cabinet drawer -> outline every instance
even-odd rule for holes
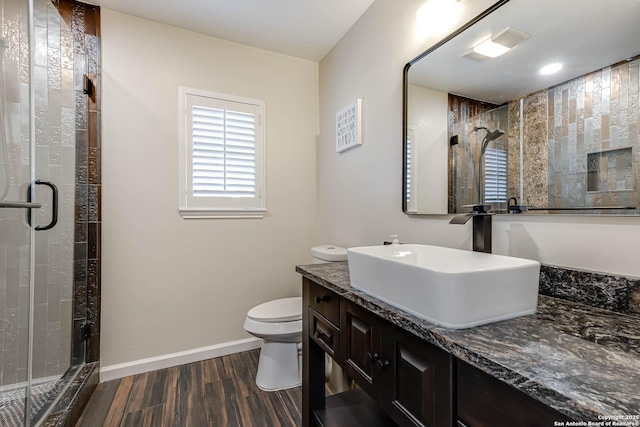
[[[323,315],[327,319],[335,325],[339,327],[340,315],[340,299],[337,294],[319,285],[311,283],[309,290],[309,306],[313,308],[317,312]]]
[[[553,426],[556,421],[571,421],[568,417],[512,387],[458,359],[457,364],[457,392],[458,418],[463,422],[458,425],[473,427],[489,427],[501,425],[532,427]]]
[[[309,316],[310,320],[309,325],[309,336],[328,354],[335,359],[338,359],[340,345],[339,330],[330,322],[320,314],[311,308],[309,308]]]

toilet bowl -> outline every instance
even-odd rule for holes
[[[256,385],[263,391],[275,391],[295,387],[301,385],[300,367],[298,345],[302,339],[302,301],[301,297],[279,299],[267,302],[254,307],[248,311],[244,324],[244,329],[251,334],[263,340],[256,378]]]
[[[244,324],[244,329],[249,333],[263,340],[256,378],[256,384],[262,391],[275,391],[295,387],[301,385],[301,362],[300,351],[302,339],[302,297],[293,297],[269,301],[254,307],[248,311]],[[313,263],[346,260],[346,249],[325,245],[312,248]]]

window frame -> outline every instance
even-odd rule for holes
[[[179,198],[178,209],[181,216],[186,219],[199,218],[263,218],[266,212],[266,145],[265,102],[261,100],[179,86],[179,136],[178,140],[179,150]],[[228,110],[227,106],[239,107],[237,111],[245,112],[249,109],[257,109],[255,132],[255,197],[205,197],[193,195],[193,149],[192,126],[193,116],[191,105],[214,108],[213,103],[218,105],[214,107]]]

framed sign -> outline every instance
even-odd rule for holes
[[[338,153],[362,144],[362,99],[358,98],[352,103],[336,113],[336,152]]]

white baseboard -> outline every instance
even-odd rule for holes
[[[100,382],[103,382],[148,372],[200,361],[259,348],[260,348],[263,340],[256,338],[249,338],[240,340],[174,353],[108,366],[102,366],[100,370]]]

